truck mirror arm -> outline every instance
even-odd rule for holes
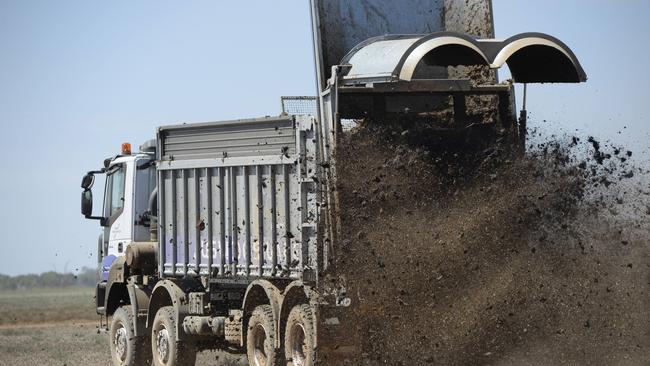
[[[105,227],[108,223],[108,219],[104,217],[100,216],[92,216],[92,188],[94,181],[94,174],[106,174],[106,168],[102,168],[99,170],[90,171],[83,177],[81,187],[83,187],[81,208],[82,214],[86,219],[93,220],[99,220],[101,226]]]
[[[107,218],[99,216],[85,216],[85,219],[94,220],[99,220],[100,222],[100,226],[107,226]]]

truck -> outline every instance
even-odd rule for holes
[[[282,97],[283,112],[279,116],[216,122],[169,125],[158,127],[154,138],[135,149],[125,142],[117,155],[105,159],[101,168],[88,172],[82,179],[81,213],[85,218],[99,221],[102,231],[97,244],[100,277],[96,289],[97,313],[106,318],[112,362],[116,365],[195,365],[197,352],[211,348],[247,355],[249,365],[359,364],[358,334],[350,326],[350,308],[355,301],[342,284],[324,278],[336,278],[331,262],[342,239],[337,188],[337,143],[351,120],[410,117],[416,119],[445,107],[454,112],[445,127],[458,132],[477,128],[497,131],[519,145],[525,140],[525,118],[517,119],[513,83],[585,82],[587,77],[573,52],[560,40],[542,33],[523,33],[504,40],[493,40],[491,2],[486,0],[456,1],[411,0],[407,2],[375,1],[371,7],[363,0],[345,2],[313,0],[311,6],[316,73],[317,97]],[[102,214],[94,217],[92,187],[97,175],[105,176]],[[478,118],[467,112],[475,98],[487,98],[492,119]],[[507,64],[513,79],[499,84],[494,70]]]

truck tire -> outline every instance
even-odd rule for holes
[[[284,341],[285,357],[289,366],[313,366],[316,362],[316,340],[315,317],[311,307],[307,304],[301,304],[293,307],[288,317],[287,322]]]
[[[155,316],[152,328],[151,341],[151,348],[153,356],[153,366],[193,366],[196,362],[197,351],[194,346],[178,339],[176,323],[177,322],[175,310],[172,306],[167,306],[159,309]]]
[[[275,348],[276,328],[276,323],[273,315],[273,311],[271,305],[261,305],[255,308],[248,323],[247,338],[247,352],[248,362],[250,366],[275,366],[280,364],[279,354]]]
[[[151,363],[151,350],[148,344],[148,337],[134,337],[134,330],[135,325],[132,310],[130,305],[123,305],[117,309],[113,315],[110,330],[110,346],[112,362],[116,366],[149,366]]]

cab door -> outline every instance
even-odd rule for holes
[[[153,157],[137,158],[134,165],[135,184],[134,185],[135,190],[133,199],[134,213],[133,241],[140,242],[149,241],[151,238],[151,222],[149,208],[149,200],[152,193],[156,187],[157,181],[157,173],[155,164]]]
[[[124,255],[127,246],[132,240],[133,223],[131,204],[132,184],[127,184],[133,181],[132,163],[123,162],[112,165],[107,174],[105,199],[104,208],[104,215],[107,219],[107,225],[105,233],[108,237],[107,257],[116,257]]]

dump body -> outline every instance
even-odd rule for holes
[[[316,119],[306,116],[256,119],[162,127],[158,129],[159,213],[159,271],[165,276],[180,277],[201,275],[219,278],[242,279],[268,278],[313,279],[317,268],[317,251],[316,232],[318,223],[316,179],[317,146],[316,141]]]
[[[413,0],[407,2],[388,0],[311,0],[314,44],[318,83],[322,92],[327,86],[327,81],[331,76],[331,67],[339,65],[344,56],[357,45],[371,38],[386,35],[409,35],[426,34],[443,31],[449,31],[467,33],[471,35],[486,38],[494,38],[494,30],[491,0]],[[438,78],[446,78],[447,70],[440,67]]]

